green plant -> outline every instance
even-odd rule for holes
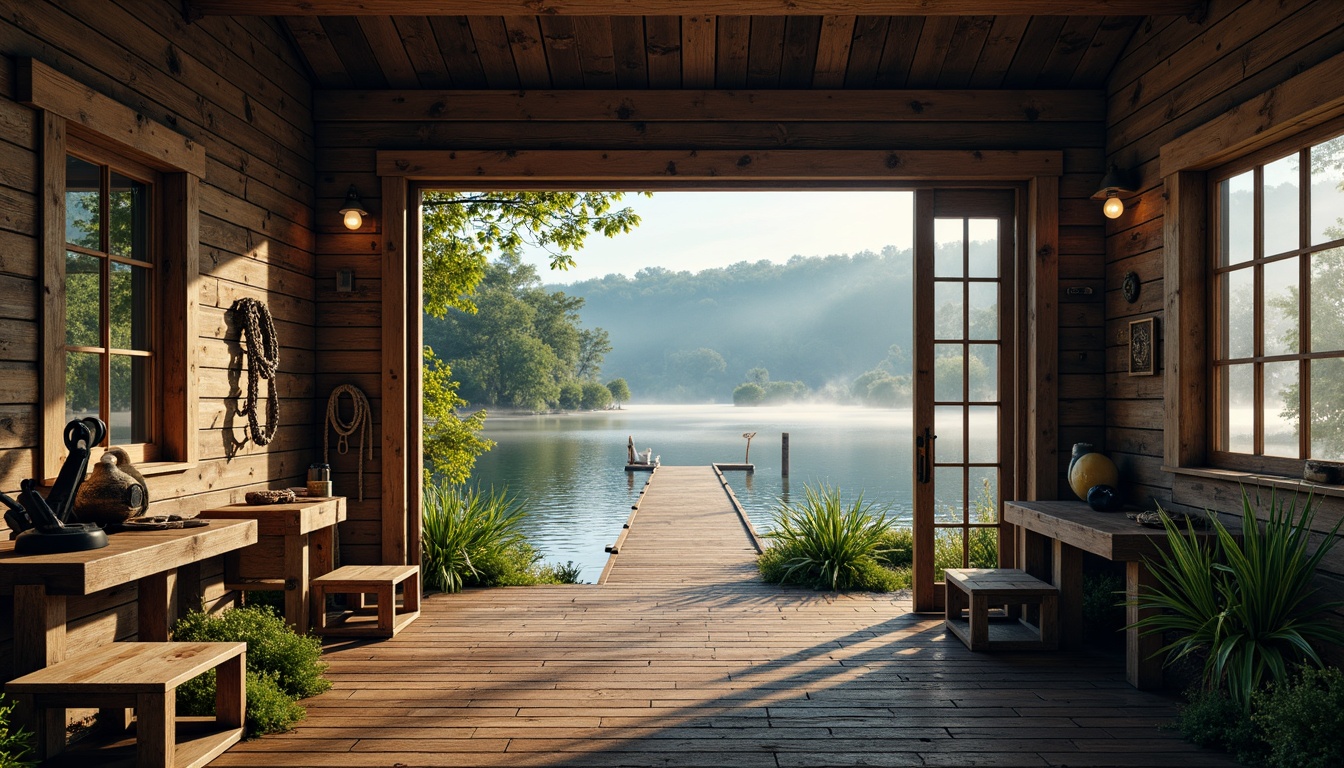
[[[0,768],[25,768],[36,765],[36,761],[26,759],[33,754],[33,746],[31,740],[31,734],[21,727],[15,727],[10,723],[15,703],[0,694]]]
[[[580,583],[582,567],[573,561],[568,561],[563,564],[549,564],[542,566],[540,573],[543,583],[570,584]]]
[[[758,562],[764,579],[784,583],[795,583],[836,590],[881,588],[885,592],[893,582],[874,557],[880,555],[883,536],[892,526],[883,509],[870,502],[865,502],[861,493],[854,502],[845,506],[838,488],[804,486],[804,501],[799,504],[780,502],[773,515],[773,530],[765,536],[774,541]]]
[[[1268,746],[1266,764],[1274,768],[1327,768],[1344,765],[1344,743],[1338,736],[1344,732],[1344,672],[1337,668],[1314,669],[1306,667],[1295,680],[1272,687],[1268,692],[1256,696],[1253,719]]]
[[[514,559],[518,557],[517,551],[525,541],[520,528],[525,511],[516,499],[494,490],[487,494],[478,490],[427,484],[424,490],[422,549],[422,568],[428,585],[446,592],[458,592],[465,586],[481,583],[489,565],[501,567],[507,564],[510,550],[515,550]]]
[[[1309,497],[1299,513],[1296,496],[1289,505],[1271,496],[1266,523],[1258,524],[1253,503],[1243,489],[1243,529],[1241,542],[1211,513],[1215,536],[1211,545],[1193,533],[1184,536],[1164,512],[1162,517],[1170,550],[1148,564],[1157,583],[1138,597],[1140,607],[1157,611],[1134,625],[1146,634],[1174,632],[1178,637],[1160,650],[1174,660],[1205,651],[1204,680],[1206,688],[1225,688],[1232,700],[1248,710],[1253,694],[1269,684],[1287,680],[1289,666],[1298,662],[1322,665],[1312,642],[1344,642],[1344,634],[1325,623],[1325,615],[1339,603],[1306,602],[1316,567],[1334,545],[1339,523],[1311,550],[1313,506]]]
[[[1177,719],[1177,726],[1184,738],[1202,747],[1226,750],[1246,764],[1262,764],[1266,751],[1262,733],[1244,708],[1221,691],[1196,688],[1189,695],[1189,702],[1180,708]]]
[[[328,665],[320,661],[322,644],[315,638],[298,635],[270,607],[250,607],[228,610],[216,615],[193,611],[174,625],[174,640],[193,642],[247,642],[247,734],[253,736],[285,730],[304,716],[304,710],[295,701],[330,690],[331,684],[322,675]],[[216,676],[212,670],[178,687],[179,708],[187,714],[204,715],[213,713]]]

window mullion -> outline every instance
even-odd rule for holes
[[[1264,397],[1265,391],[1264,382],[1265,368],[1263,360],[1264,306],[1263,258],[1264,226],[1264,179],[1263,166],[1255,166],[1252,185],[1253,195],[1252,258],[1254,262],[1252,284],[1253,324],[1252,354],[1255,360],[1253,382],[1253,453],[1258,456],[1264,455]]]

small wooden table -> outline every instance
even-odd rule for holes
[[[1034,502],[1004,502],[1004,522],[1018,526],[1022,531],[1019,565],[1030,574],[1048,581],[1059,588],[1059,627],[1061,648],[1077,647],[1081,643],[1083,630],[1082,552],[1088,552],[1112,561],[1126,563],[1126,625],[1131,625],[1154,612],[1138,608],[1134,601],[1140,590],[1154,585],[1153,577],[1143,560],[1156,558],[1166,547],[1166,530],[1141,526],[1120,512],[1104,513],[1094,511],[1081,501],[1038,501]],[[1157,689],[1163,685],[1163,659],[1155,655],[1163,645],[1158,634],[1143,635],[1133,628],[1126,630],[1126,679],[1138,689]],[[1213,536],[1212,531],[1199,531],[1196,535]],[[1048,567],[1045,554],[1048,546],[1051,550]]]
[[[334,568],[336,524],[346,519],[346,499],[342,497],[302,498],[292,503],[265,505],[236,504],[200,512],[199,517],[213,519],[255,519],[259,527],[259,539],[255,545],[229,556],[225,563],[226,588],[242,590],[276,590],[285,592],[285,619],[300,633],[306,633],[310,626],[310,581],[329,572]]]

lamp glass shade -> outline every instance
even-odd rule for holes
[[[363,207],[355,186],[351,185],[348,191],[343,206],[339,211],[343,216],[343,222],[346,229],[357,230],[362,226],[362,217],[369,214]]]
[[[1111,219],[1115,219],[1122,215],[1124,211],[1124,204],[1113,190],[1109,194],[1103,206],[1103,212],[1106,217]]]
[[[362,225],[362,216],[359,210],[349,209],[344,211],[343,223],[346,228],[352,230],[358,230]]]

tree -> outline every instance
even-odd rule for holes
[[[766,390],[758,384],[753,382],[748,382],[740,385],[733,390],[733,401],[735,406],[755,406],[760,404],[764,399],[766,395]]]
[[[618,409],[622,403],[630,400],[631,394],[628,384],[624,378],[617,378],[605,384],[611,395],[613,401]]]
[[[746,376],[747,381],[758,385],[764,387],[769,384],[770,378],[768,370],[763,367],[755,367],[747,371]]]
[[[611,352],[612,348],[607,331],[601,328],[584,329],[579,332],[579,345],[577,363],[575,369],[576,378],[587,380],[597,380],[606,354]]]
[[[579,409],[582,405],[583,401],[583,386],[578,380],[569,380],[560,384],[559,404],[562,409],[571,411]]]
[[[622,198],[620,193],[582,192],[501,192],[465,193],[429,192],[423,198],[422,225],[423,242],[424,308],[428,315],[442,320],[452,308],[471,314],[477,310],[470,296],[484,277],[491,253],[512,251],[527,243],[544,248],[552,255],[552,268],[564,269],[574,264],[572,252],[580,249],[588,234],[599,233],[609,237],[632,230],[640,219],[630,208],[614,210],[612,205]],[[466,480],[477,456],[491,448],[491,442],[479,436],[486,416],[483,410],[462,419],[456,412],[464,403],[451,376],[451,369],[438,360],[428,345],[424,354],[425,458],[433,470],[456,482]]]
[[[587,410],[602,410],[609,407],[613,399],[610,390],[605,386],[597,382],[590,381],[582,383],[582,407]]]

